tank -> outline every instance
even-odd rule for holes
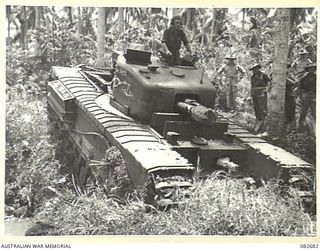
[[[52,67],[52,80],[48,84],[48,113],[51,121],[57,124],[56,128],[64,139],[64,150],[72,150],[76,152],[72,159],[74,180],[80,188],[84,187],[90,171],[90,162],[102,159],[109,147],[114,146],[119,149],[126,163],[128,175],[135,186],[146,186],[150,202],[160,207],[178,203],[190,194],[189,190],[193,185],[195,177],[204,178],[218,173],[236,178],[243,178],[250,185],[254,185],[257,178],[266,179],[277,178],[286,183],[296,185],[304,196],[314,197],[314,183],[309,177],[314,175],[314,166],[278,147],[274,146],[225,118],[214,109],[216,94],[215,88],[204,71],[194,66],[169,65],[148,51],[128,50],[126,54],[116,53],[113,56],[115,64],[112,69],[89,68],[83,65],[76,67]]]

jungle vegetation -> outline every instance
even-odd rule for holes
[[[50,135],[50,127],[46,112],[46,85],[51,67],[55,65],[68,66],[82,65],[110,67],[112,50],[121,50],[131,43],[144,43],[155,54],[161,46],[161,36],[174,14],[182,14],[185,29],[193,49],[200,58],[197,63],[212,79],[227,54],[234,53],[237,57],[237,62],[247,70],[251,62],[259,58],[263,71],[274,74],[273,86],[278,86],[270,92],[274,101],[269,103],[269,140],[311,163],[315,163],[315,137],[311,129],[298,134],[295,130],[287,131],[284,125],[284,82],[276,79],[286,79],[287,68],[284,62],[291,63],[296,59],[301,48],[307,49],[311,60],[316,61],[317,14],[314,8],[275,9],[257,8],[228,9],[224,8],[115,8],[32,6],[8,6],[6,8],[7,33],[6,38],[6,103],[5,218],[30,217],[49,225],[42,234],[55,235],[98,235],[105,234],[128,235],[217,235],[314,236],[316,232],[315,217],[305,211],[297,195],[283,191],[275,179],[256,189],[246,189],[241,180],[212,178],[197,181],[192,197],[185,205],[165,211],[160,211],[143,202],[141,192],[133,188],[127,175],[121,156],[117,150],[110,150],[105,157],[114,165],[118,182],[106,193],[101,186],[89,182],[86,193],[75,194],[70,177],[56,157],[55,144]],[[250,99],[250,78],[239,81],[238,110],[232,119],[252,130],[254,122],[253,108]],[[250,17],[257,19],[259,43],[257,47],[250,47]]]

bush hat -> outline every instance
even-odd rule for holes
[[[252,65],[249,67],[249,70],[252,70],[257,67],[260,69],[262,66],[258,63],[256,63]]]
[[[232,60],[236,60],[236,57],[231,55],[227,55],[225,58],[225,59]]]

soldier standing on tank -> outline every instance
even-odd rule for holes
[[[162,40],[162,44],[167,61],[171,64],[176,65],[180,65],[181,63],[180,53],[181,45],[182,41],[185,46],[187,50],[192,55],[192,51],[188,40],[184,31],[182,27],[182,20],[180,16],[174,16],[171,21],[170,26],[169,28],[165,30],[163,36]]]
[[[246,72],[244,68],[239,65],[235,63],[236,58],[233,56],[228,56],[225,58],[227,61],[222,67],[218,69],[217,74],[224,74],[225,78],[223,85],[224,92],[226,96],[226,107],[227,111],[232,110],[234,110],[235,106],[235,100],[238,92],[238,88],[239,74],[240,72],[240,79],[246,76]]]
[[[299,98],[300,98],[302,106],[300,115],[299,120],[299,128],[302,128],[304,124],[309,108],[311,109],[311,115],[315,121],[316,115],[316,64],[312,63],[310,63],[305,66],[305,70],[307,73],[300,79],[298,89]]]
[[[251,77],[251,95],[253,102],[255,115],[256,117],[256,122],[254,130],[257,132],[263,127],[267,113],[267,96],[268,86],[271,79],[269,78],[267,74],[264,73],[260,70],[262,66],[258,63],[256,63],[249,68],[253,73]]]

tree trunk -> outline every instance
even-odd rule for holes
[[[100,67],[104,67],[104,62],[105,62],[104,58],[105,46],[105,9],[104,7],[100,7],[98,10],[98,18],[97,37],[97,66]]]
[[[40,29],[40,16],[41,8],[40,6],[36,6],[35,9],[35,29],[38,30]],[[38,39],[35,39],[34,43],[32,44],[33,50],[33,56],[41,56],[41,51],[39,41]]]
[[[56,19],[55,21],[56,17],[55,18],[56,14],[55,8],[53,5],[51,9],[53,13],[55,13],[52,17],[52,23],[51,30],[53,33],[57,30]]]
[[[124,30],[124,9],[123,7],[119,7],[118,10],[119,15],[118,18],[118,36],[119,38],[120,34],[122,34]]]
[[[273,137],[279,137],[283,134],[284,128],[285,115],[284,111],[285,103],[285,94],[287,71],[288,47],[289,36],[290,28],[290,9],[282,8],[277,10],[276,21],[277,22],[275,26],[276,28],[274,40],[275,42],[275,51],[273,63],[272,87],[268,99],[268,110],[267,127],[269,136]]]
[[[243,8],[242,11],[242,31],[244,31],[245,19],[247,9],[245,8]]]
[[[27,49],[26,35],[27,33],[27,13],[26,6],[23,6],[22,9],[23,13],[22,18],[21,28],[20,45],[22,48],[23,49]]]
[[[38,29],[40,28],[40,13],[41,9],[40,9],[41,7],[40,6],[36,6],[35,9],[35,28]]]
[[[192,29],[191,21],[192,21],[191,19],[192,9],[190,8],[188,8],[186,14],[186,26],[189,30],[193,30]]]
[[[68,7],[68,15],[70,23],[73,23],[73,18],[72,11],[72,7]]]
[[[7,6],[6,7],[6,12],[8,25],[7,30],[7,37],[6,44],[9,45],[10,45],[11,41],[10,27],[11,23],[11,6],[9,5]]]
[[[202,15],[202,30],[203,34],[201,39],[201,43],[204,44],[205,42],[205,15]]]
[[[216,10],[214,7],[212,10],[212,16],[211,31],[211,39],[214,35],[215,31],[215,24],[216,14]]]
[[[78,7],[78,35],[80,36],[81,33],[82,35],[82,18],[81,13],[82,15],[81,11],[81,7]]]

